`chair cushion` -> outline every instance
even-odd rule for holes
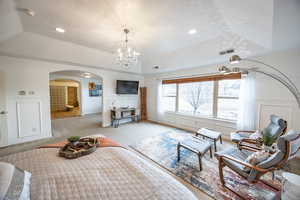
[[[218,139],[221,135],[221,133],[216,131],[211,130],[204,128],[202,128],[198,130],[197,133],[204,136],[208,137],[212,139]]]
[[[270,118],[271,122],[266,128],[267,131],[275,138],[279,137],[283,131],[286,127],[286,125],[285,121],[281,118],[277,116],[273,115],[271,115]]]
[[[250,134],[247,132],[233,132],[232,134],[231,132],[230,138],[231,136],[231,141],[232,141],[236,143],[238,143],[241,139],[248,138],[249,138]]]
[[[249,182],[253,182],[256,179],[258,172],[257,170],[252,169],[249,171],[245,171],[244,169],[244,165],[239,164],[235,162],[224,158],[224,163],[235,172],[247,179]],[[249,156],[253,153],[245,150],[241,151],[235,148],[230,148],[223,151],[217,152],[215,154],[216,158],[217,157],[221,155],[228,155],[240,160],[243,161]]]
[[[181,146],[185,147],[198,153],[204,154],[211,146],[211,143],[209,141],[201,139],[202,138],[198,138],[191,136],[187,136],[185,139],[180,142]]]
[[[215,155],[217,157],[221,155],[227,155],[235,158],[239,160],[243,161],[252,153],[245,151],[241,151],[235,148],[229,148],[223,151],[216,152]],[[242,165],[238,163],[225,158],[224,157],[224,161],[227,166],[240,175],[246,178],[248,177],[249,173],[250,172],[244,171],[244,165]]]
[[[270,117],[271,123],[272,123],[281,127],[285,127],[286,126],[285,121],[281,118],[275,115],[271,115]]]
[[[286,142],[290,142],[290,152],[289,159],[290,159],[295,156],[300,147],[300,134],[293,130],[290,130],[287,134],[280,137],[277,142],[278,149],[284,153],[286,153],[287,149],[286,144]]]
[[[293,158],[296,154],[300,147],[300,134],[292,130],[290,130],[287,134],[279,137],[277,143],[278,151],[266,160],[260,163],[258,166],[262,168],[268,168],[278,164],[283,160],[287,152],[287,147],[286,145],[288,141],[290,144],[290,154],[288,155],[288,159],[289,159]]]
[[[277,152],[273,154],[267,159],[258,164],[257,166],[261,168],[265,168],[264,169],[272,167],[280,162],[284,158],[284,154],[280,151],[277,151]]]
[[[255,139],[255,140],[263,137],[262,136],[262,135],[260,130],[257,130],[248,137],[251,139]]]
[[[256,165],[264,161],[270,157],[270,153],[269,153],[265,151],[260,151],[253,153],[246,158],[245,162],[246,162],[252,165]],[[247,172],[248,172],[252,169],[251,168],[244,166],[243,170]]]

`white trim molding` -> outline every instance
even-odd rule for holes
[[[266,124],[264,123],[267,121],[269,121],[269,117],[272,113],[273,114],[277,115],[283,118],[288,122],[288,126],[289,128],[293,127],[293,106],[289,104],[279,103],[272,103],[260,102],[262,103],[258,103],[257,122],[257,127],[260,129],[264,128]],[[267,119],[265,118],[268,117]]]
[[[17,118],[18,138],[21,139],[34,136],[41,135],[42,133],[42,114],[41,101],[39,100],[18,100],[16,103]],[[38,111],[35,116],[39,117],[38,118],[38,123],[39,127],[34,127],[32,131],[25,134],[23,133],[22,126],[22,117],[21,112],[26,112],[21,109],[21,104],[36,104]]]

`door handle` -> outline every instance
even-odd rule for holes
[[[0,115],[4,115],[8,113],[9,112],[3,111],[2,112],[1,110]]]

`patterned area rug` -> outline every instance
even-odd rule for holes
[[[216,199],[222,199],[227,200],[232,199],[236,200],[240,198],[235,194],[222,186],[220,182],[218,168],[218,162],[216,158],[211,159],[208,151],[202,159],[203,170],[201,172],[199,168],[198,158],[195,154],[181,147],[181,160],[177,163],[177,153],[176,148],[178,141],[182,141],[186,137],[188,133],[180,130],[176,130],[159,134],[158,136],[148,138],[136,144],[130,146],[134,149],[152,160],[184,180],[208,194],[210,196]],[[261,183],[254,184],[250,184],[225,166],[224,171],[225,181],[227,185],[231,187],[246,199],[253,200],[262,200],[277,199],[279,194],[274,192],[271,188]],[[270,175],[266,175],[264,178],[270,180],[271,182]],[[278,185],[279,185],[278,180],[272,183]],[[218,144],[218,148],[222,148],[222,146]]]

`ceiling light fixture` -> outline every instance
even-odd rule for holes
[[[197,32],[197,30],[196,29],[192,29],[187,32],[191,35],[198,33]]]
[[[118,53],[117,60],[119,64],[120,65],[127,69],[131,66],[137,64],[138,60],[138,57],[141,55],[131,46],[129,46],[128,41],[129,43],[128,37],[129,31],[130,33],[129,29],[126,28],[123,30],[125,34],[125,39],[123,43],[122,42],[121,47],[118,48],[117,53]]]
[[[86,72],[81,75],[85,78],[91,78],[91,74],[92,73]]]
[[[60,33],[64,33],[65,31],[63,28],[57,27],[55,30]]]
[[[17,10],[26,14],[29,16],[33,17],[34,15],[35,17],[35,12],[33,10],[26,8],[17,8]]]
[[[224,50],[220,52],[219,51],[219,55],[222,55],[234,53],[235,50],[233,49],[226,49],[228,50]]]
[[[230,64],[238,64],[242,59],[241,60],[240,56],[236,55],[234,55],[230,57],[229,60]]]

